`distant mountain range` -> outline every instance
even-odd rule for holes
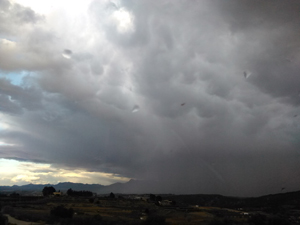
[[[151,182],[134,180],[131,180],[126,183],[115,183],[107,186],[98,184],[86,184],[80,183],[64,182],[56,184],[30,184],[18,186],[19,185],[7,186],[0,186],[0,192],[11,192],[16,191],[14,192],[27,191],[42,191],[45,186],[52,186],[58,191],[66,191],[71,188],[77,191],[83,190],[85,191],[89,191],[100,194],[106,194],[111,192],[118,193],[130,194],[153,193],[158,193],[158,191],[164,191],[162,190],[157,190],[155,183]]]
[[[70,188],[77,191],[90,191],[94,193],[101,194],[108,194],[112,192],[116,194],[120,193],[125,194],[158,194],[169,193],[167,188],[162,185],[156,181],[149,181],[133,180],[133,179],[125,183],[116,183],[109,185],[89,184],[66,182],[55,184],[30,184],[19,186],[15,185],[11,186],[0,186],[0,193],[13,192],[41,192],[45,186],[52,186],[58,191],[66,192]],[[209,203],[215,206],[223,206],[223,204],[228,206],[247,205],[251,206],[254,205],[260,205],[263,203],[274,204],[281,203],[285,201],[289,201],[289,204],[295,203],[300,204],[300,190],[295,192],[289,192],[250,198],[228,197],[220,195],[196,194],[174,195],[172,200],[194,204],[199,204],[204,205]]]

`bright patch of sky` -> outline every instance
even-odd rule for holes
[[[117,28],[120,33],[131,32],[133,32],[134,31],[133,16],[127,11],[123,8],[121,8],[113,13],[114,14],[112,15],[115,19],[117,23]]]
[[[1,122],[0,123],[0,131],[3,130],[5,130],[9,128],[9,125],[7,123]]]
[[[6,73],[8,72],[0,71],[0,78],[5,78],[11,81],[12,84],[16,85],[21,86],[23,79],[23,78],[29,74],[28,71],[12,72]]]
[[[12,43],[17,41],[17,38],[13,36],[5,35],[6,36],[0,35],[0,39],[1,41],[5,40],[11,42]]]
[[[61,9],[65,9],[67,10],[69,14],[77,14],[81,12],[86,9],[91,1],[92,0],[71,1],[73,0],[54,0],[50,1],[30,0],[13,0],[11,1],[20,4],[24,6],[29,7],[39,14],[43,14],[45,15]]]
[[[2,142],[0,140],[0,146],[14,146],[14,144],[8,144],[10,143]]]
[[[119,176],[115,174],[98,172],[91,172],[79,169],[68,169],[51,166],[50,164],[37,163],[27,162],[23,162],[15,160],[9,159],[0,159],[0,184],[9,186],[14,185],[22,185],[30,183],[37,184],[45,184],[47,183],[56,184],[60,182],[88,183],[99,183],[103,185],[108,185],[117,182],[127,182],[129,178]]]

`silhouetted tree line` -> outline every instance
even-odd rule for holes
[[[155,202],[156,205],[160,205],[160,201],[161,203],[162,201],[163,200],[161,196],[157,195],[159,196],[153,195],[155,194],[151,194],[149,195],[149,199],[151,202]],[[172,201],[172,205],[176,205],[176,202],[174,201]]]
[[[21,195],[18,193],[14,192],[9,195],[11,197],[19,197]]]
[[[162,197],[161,196],[157,196],[153,194],[150,194],[149,197],[150,201],[156,202],[161,201],[162,201]]]
[[[93,196],[93,193],[90,191],[75,191],[70,188],[70,189],[67,190],[67,195],[70,196],[78,196],[89,197]]]

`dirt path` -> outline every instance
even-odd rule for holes
[[[9,224],[18,225],[40,225],[40,223],[27,222],[25,221],[18,220],[14,218],[7,214],[3,214],[8,217],[8,220]]]

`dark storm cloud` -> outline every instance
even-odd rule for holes
[[[1,104],[0,110],[3,112],[10,113],[14,114],[22,112],[22,111],[21,107],[20,107],[14,103],[10,100],[9,101],[9,97],[4,95],[0,95],[0,106]]]
[[[21,43],[31,60],[11,64],[10,70],[23,68],[36,71],[28,79],[35,82],[18,86],[12,85],[8,79],[0,79],[0,89],[3,114],[24,111],[20,116],[10,115],[9,120],[14,122],[10,131],[1,131],[1,140],[18,145],[8,147],[16,151],[1,150],[1,158],[19,158],[50,163],[58,167],[83,168],[87,170],[113,173],[128,177],[159,181],[160,185],[156,190],[177,193],[217,193],[235,195],[256,195],[279,191],[283,184],[294,190],[299,183],[299,121],[293,115],[298,113],[298,87],[300,82],[296,72],[299,68],[299,45],[296,41],[296,35],[299,31],[296,1],[291,1],[291,7],[282,2],[266,1],[262,3],[245,1],[159,1],[121,1],[117,4],[94,1],[89,9],[89,26],[93,27],[91,34],[84,36],[78,35],[60,34],[58,30],[52,32],[47,28],[34,27]],[[62,55],[65,48],[73,52],[72,57],[66,59]],[[248,78],[244,78],[244,70],[252,74]],[[296,181],[292,183],[286,180],[287,175]],[[138,111],[132,113],[135,106],[139,107]],[[118,15],[123,19],[119,22]]]
[[[243,61],[244,66],[251,70],[254,75],[251,81],[264,91],[278,97],[284,97],[298,105],[299,101],[297,94],[299,91],[299,78],[298,74],[299,62],[299,54],[300,48],[298,40],[300,29],[296,21],[300,20],[299,10],[300,6],[299,1],[290,1],[288,5],[283,1],[276,2],[270,1],[266,1],[262,2],[258,1],[229,1],[219,1],[217,5],[220,12],[227,23],[231,32],[242,35],[245,40],[243,46],[240,46],[240,51],[245,52]]]
[[[10,103],[10,105],[15,107],[16,108],[20,107],[21,108],[25,108],[29,110],[34,110],[40,107],[41,103],[41,92],[36,89],[37,88],[31,87],[28,88],[24,87],[24,88],[11,84],[11,82],[7,79],[1,79],[0,77],[0,93],[10,99],[7,103]],[[3,107],[4,112],[5,111],[5,107]]]

